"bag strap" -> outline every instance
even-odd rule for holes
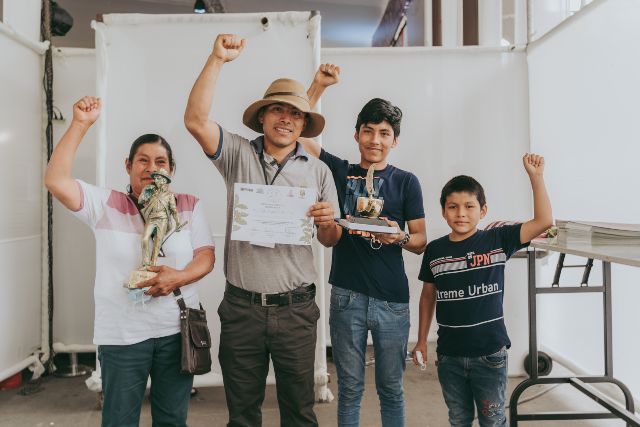
[[[179,305],[181,312],[186,310],[186,306],[184,302],[183,296],[179,288],[175,289],[173,292],[174,296],[175,294],[177,304]]]

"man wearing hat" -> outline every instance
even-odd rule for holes
[[[230,241],[235,183],[305,187],[317,191],[319,200],[310,208],[309,215],[314,218],[318,240],[326,247],[336,245],[341,232],[334,220],[334,213],[339,211],[337,195],[331,173],[326,165],[306,153],[298,141],[299,137],[316,137],[324,128],[324,117],[311,111],[304,87],[298,82],[288,79],[278,79],[269,86],[263,98],[250,105],[244,112],[243,123],[261,135],[252,141],[227,131],[208,118],[218,77],[224,64],[239,56],[246,41],[235,35],[222,34],[217,36],[211,53],[190,94],[185,114],[185,125],[222,175],[227,187],[227,217],[224,262],[224,270],[227,281],[225,295],[218,311],[221,322],[221,331],[219,353],[229,414],[229,426],[261,426],[261,410],[270,355],[274,367],[282,426],[318,426],[313,409],[316,326],[320,313],[315,301],[315,271],[311,246],[275,244],[269,247],[257,242]]]

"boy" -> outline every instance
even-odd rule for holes
[[[341,159],[324,150],[312,140],[301,140],[308,152],[326,164],[332,172],[339,198],[341,216],[357,216],[356,204],[359,196],[367,196],[366,177],[369,166],[375,163],[374,184],[376,197],[384,199],[382,215],[397,232],[392,234],[351,234],[343,230],[333,251],[331,271],[329,281],[332,285],[330,304],[330,331],[333,357],[336,367],[338,382],[338,426],[358,426],[360,421],[360,406],[364,390],[367,337],[371,330],[375,357],[375,381],[380,403],[381,425],[385,427],[405,426],[405,408],[403,382],[409,330],[409,288],[403,260],[404,250],[421,255],[426,245],[426,230],[420,183],[415,175],[396,167],[388,162],[390,151],[398,146],[402,116],[401,110],[385,99],[374,98],[365,104],[356,119],[354,136],[360,155],[356,163]],[[333,64],[322,64],[315,76],[312,85],[307,92],[312,106],[328,86],[337,83],[340,69]]]
[[[450,180],[443,188],[440,199],[443,216],[451,228],[451,233],[430,243],[425,251],[419,277],[424,283],[420,301],[418,342],[413,350],[414,362],[418,362],[417,351],[426,359],[426,339],[437,302],[436,316],[438,324],[437,367],[444,398],[448,407],[450,425],[457,427],[471,426],[474,418],[474,404],[477,409],[480,426],[507,426],[504,410],[507,381],[507,350],[510,346],[503,315],[504,266],[507,259],[552,225],[552,212],[543,177],[544,159],[536,154],[526,154],[523,158],[524,167],[530,178],[534,201],[534,218],[522,224],[505,226],[485,231],[477,230],[477,223],[488,213],[483,187],[474,179],[467,176],[458,176]]]

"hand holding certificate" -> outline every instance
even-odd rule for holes
[[[307,216],[308,209],[316,202],[317,196],[316,191],[308,188],[236,183],[234,187],[234,202],[231,240],[258,242],[262,245],[269,244],[283,244],[308,245],[312,244],[313,228],[313,218]]]

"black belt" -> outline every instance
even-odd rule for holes
[[[278,293],[261,293],[248,291],[235,286],[228,282],[226,284],[226,292],[231,295],[245,299],[255,304],[258,304],[262,306],[281,306],[309,301],[315,298],[315,285],[311,284],[305,287],[299,288],[293,291]]]

